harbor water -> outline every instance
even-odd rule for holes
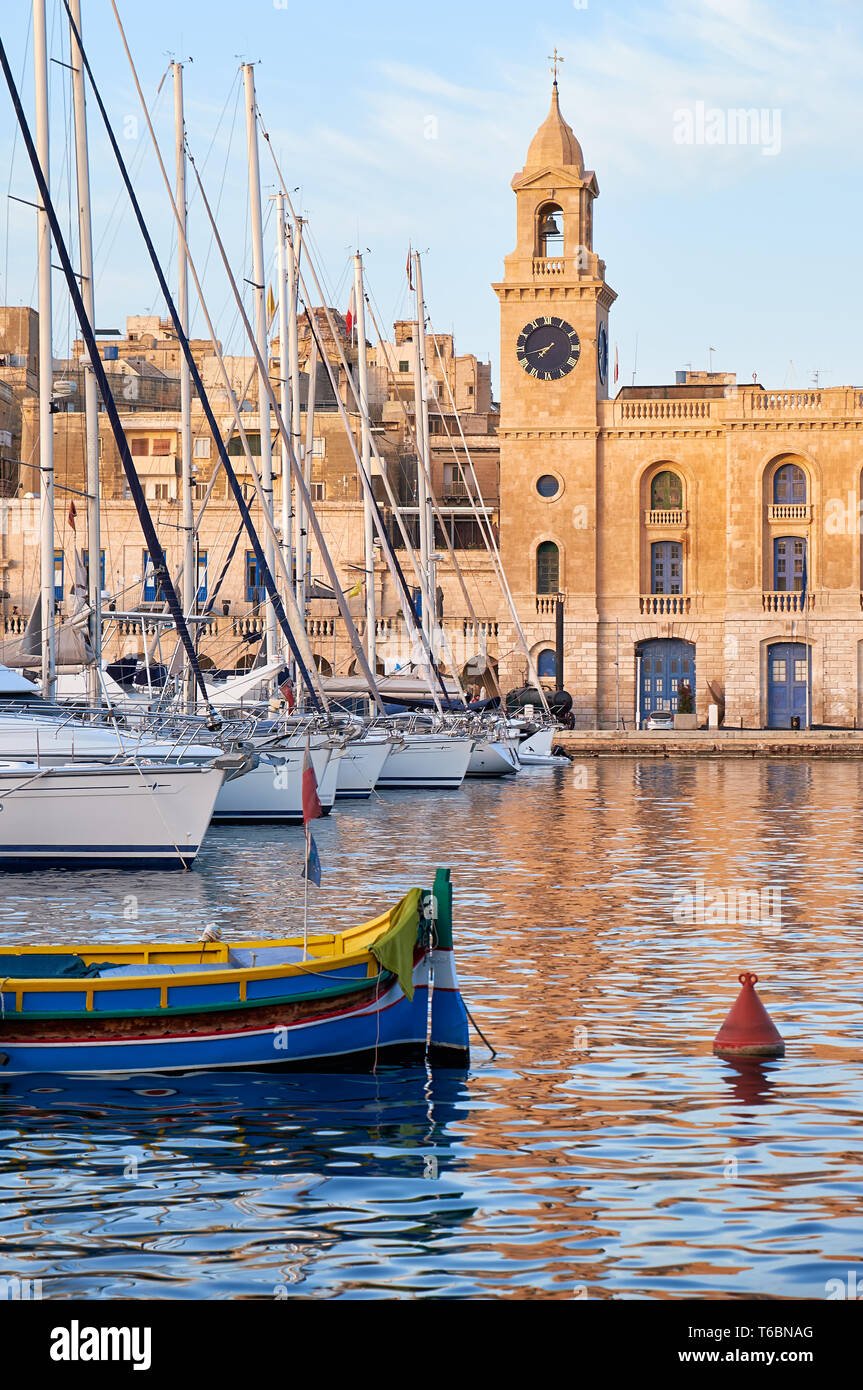
[[[458,793],[397,793],[342,807],[314,828],[325,877],[310,893],[312,928],[346,927],[371,916],[413,884],[428,885],[438,863],[453,866],[457,962],[466,1002],[497,1056],[473,1033],[469,1073],[382,1070],[371,1076],[232,1075],[79,1083],[54,1078],[0,1079],[0,1278],[40,1280],[43,1299],[84,1298],[823,1298],[854,1273],[863,1288],[863,1090],[861,1086],[861,939],[863,935],[863,763],[606,759],[521,773],[516,781],[469,783]],[[192,873],[36,873],[4,876],[0,943],[196,938],[211,921],[231,940],[296,931],[302,924],[301,829],[211,828]],[[733,1064],[712,1056],[712,1039],[736,995],[742,969],[757,972],[759,992],[787,1043],[782,1061]]]

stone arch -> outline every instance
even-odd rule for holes
[[[694,483],[688,468],[677,460],[666,456],[654,459],[643,465],[636,477],[638,500],[638,539],[639,593],[646,594],[653,592],[654,548],[665,543],[680,546],[683,575],[681,592],[692,593],[696,587],[692,546],[691,505]],[[678,481],[677,498],[671,485],[664,487],[665,497],[656,497],[657,482],[660,488],[668,478]],[[678,500],[678,506],[653,506],[654,502]]]
[[[544,198],[537,208],[535,214],[535,233],[534,237],[535,255],[542,258],[558,258],[564,255],[565,236],[566,232],[565,215],[560,203],[553,199]],[[558,230],[554,233],[550,232],[553,222]]]
[[[549,537],[539,540],[535,545],[533,559],[535,590],[536,594],[550,596],[563,591],[563,554],[560,542]]]
[[[820,491],[821,475],[814,462],[805,451],[796,448],[774,451],[762,461],[760,478],[761,514],[759,564],[762,590],[772,592],[774,587],[775,553],[776,541],[783,538],[797,538],[806,541],[807,559],[807,588],[813,588],[816,572],[820,573],[820,554],[812,519]]]

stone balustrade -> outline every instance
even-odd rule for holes
[[[682,509],[649,509],[644,512],[644,524],[655,527],[669,527],[682,528],[688,525],[688,513]]]
[[[640,596],[639,602],[642,615],[650,617],[681,616],[689,613],[691,608],[691,596],[680,594],[648,594]]]
[[[810,590],[805,594],[801,591],[763,591],[762,596],[762,608],[765,613],[790,614],[802,613],[807,610],[811,611],[815,605],[815,596]]]

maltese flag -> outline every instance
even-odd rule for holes
[[[303,822],[306,827],[311,820],[322,816],[323,812],[319,798],[316,776],[310,755],[309,743],[307,740],[304,753],[302,775],[302,804]]]
[[[355,287],[351,291],[349,307],[345,316],[346,330],[348,337],[352,340],[353,331],[356,321],[356,302]]]

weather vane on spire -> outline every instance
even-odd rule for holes
[[[564,61],[563,57],[559,55],[556,46],[555,47],[552,55],[548,55],[550,61],[552,61],[554,66],[549,71],[553,72],[555,85],[557,84],[558,69],[558,65]]]

